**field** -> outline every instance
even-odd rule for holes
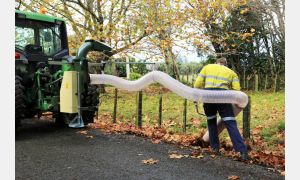
[[[274,93],[266,92],[246,92],[251,98],[251,121],[250,125],[251,129],[251,135],[261,137],[267,149],[272,150],[277,147],[277,144],[284,144],[285,114],[285,100],[284,92],[278,92]],[[173,133],[182,133],[183,107],[184,99],[162,87],[157,85],[153,85],[144,90],[143,97],[143,125],[158,126],[158,114],[159,92],[161,92],[163,99],[162,126],[167,129],[168,132]],[[137,92],[130,92],[119,90],[118,96],[117,117],[117,121],[120,122],[136,123],[137,111],[136,98]],[[206,118],[197,114],[193,102],[188,101],[187,114],[187,134],[197,134],[206,127]],[[108,119],[112,121],[114,94],[114,87],[106,87],[107,94],[101,96],[101,104],[99,107],[99,116],[105,115]],[[229,140],[227,131],[223,131],[221,135],[221,141]],[[242,129],[242,112],[237,117],[239,129]],[[203,112],[202,104],[199,104],[199,110],[202,114]]]

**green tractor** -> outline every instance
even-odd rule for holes
[[[89,123],[93,122],[94,114],[98,109],[99,95],[97,86],[90,84],[87,54],[91,51],[98,51],[104,53],[106,58],[111,56],[111,48],[103,43],[92,40],[87,40],[79,49],[76,56],[69,56],[66,22],[63,19],[42,14],[27,12],[16,10],[15,13],[15,107],[16,127],[20,125],[22,119],[27,118],[31,118],[37,115],[40,117],[44,112],[52,112],[55,122],[59,124],[69,124],[77,118],[81,120],[85,125]],[[66,85],[62,86],[65,77]],[[62,91],[63,87],[66,91]]]

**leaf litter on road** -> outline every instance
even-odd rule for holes
[[[87,131],[85,130],[80,130],[82,131],[77,131],[78,135],[79,134],[87,135]]]
[[[236,180],[240,179],[240,177],[235,175],[232,175],[227,177],[229,178],[227,179],[232,180]]]
[[[102,116],[94,121],[96,123],[90,124],[90,128],[99,129],[105,133],[118,133],[125,134],[127,133],[145,137],[150,138],[152,143],[157,144],[161,142],[165,142],[169,143],[176,144],[186,147],[191,147],[196,146],[200,150],[198,155],[190,155],[191,158],[204,158],[199,154],[207,152],[211,155],[212,153],[205,145],[202,140],[202,136],[204,135],[205,131],[197,134],[174,134],[169,132],[164,128],[155,127],[146,125],[141,128],[138,127],[134,124],[123,122],[112,123]],[[271,151],[264,149],[265,145],[262,139],[259,135],[259,131],[261,130],[262,126],[258,126],[251,131],[255,132],[253,134],[253,142],[249,143],[250,150],[249,155],[251,159],[251,163],[267,165],[268,166],[272,166],[279,169],[284,170],[285,166],[284,150],[285,146],[284,145],[278,145],[277,151]],[[221,143],[222,155],[236,159],[239,155],[232,150],[232,145],[229,138],[227,140]],[[87,134],[87,131],[80,131],[79,134]],[[180,157],[176,155],[172,155],[173,158]],[[212,155],[211,158],[213,159],[216,158]],[[264,148],[262,150],[258,148]],[[255,147],[255,149],[251,148]]]
[[[160,161],[158,160],[156,160],[152,158],[149,159],[140,161],[144,164],[155,164]]]
[[[173,153],[171,154],[169,154],[169,158],[174,159],[180,159],[184,157],[184,155]]]

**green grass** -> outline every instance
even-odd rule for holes
[[[170,127],[172,131],[176,132],[182,130],[183,112],[183,107],[184,99],[173,93],[169,92],[163,93],[162,118],[162,124]],[[136,109],[136,92],[128,92],[120,90],[118,94],[118,102],[117,117],[119,121],[122,121],[135,123],[136,117],[137,116]],[[156,87],[152,86],[151,89],[146,89],[143,94],[143,124],[152,125],[157,125],[158,121],[158,116],[159,94],[155,89],[153,93],[152,89]],[[108,94],[101,99],[102,103],[99,109],[99,114],[103,113],[107,113],[112,115],[113,109],[113,105],[114,97],[113,88],[108,87],[107,90]],[[187,122],[189,125],[192,118],[196,119],[197,118],[206,123],[206,119],[202,117],[197,114],[193,103],[188,101],[187,108]],[[201,110],[203,114],[203,109],[201,107],[200,112]],[[188,133],[190,133],[190,129],[188,129]],[[195,132],[192,129],[191,132]],[[194,126],[190,126],[191,128]],[[202,105],[199,106],[202,107]]]
[[[285,127],[284,119],[285,107],[285,101],[284,92],[278,92],[274,93],[266,92],[254,92],[250,91],[246,92],[251,98],[251,120],[250,125],[251,129],[261,125],[263,128],[261,135],[266,141],[271,141],[278,131],[284,131]],[[183,116],[183,107],[184,99],[171,92],[167,91],[168,92],[162,92],[163,98],[163,107],[162,118],[163,126],[167,128],[171,132],[178,133],[182,132]],[[143,125],[158,125],[158,116],[159,90],[160,86],[156,85],[152,85],[143,92]],[[135,123],[137,114],[136,111],[136,92],[130,92],[119,90],[118,97],[117,120],[119,121]],[[207,127],[206,122],[206,118],[197,114],[193,102],[188,101],[187,110],[187,134],[199,133],[199,129]],[[105,113],[112,115],[114,98],[114,87],[106,87],[107,94],[101,98],[102,103],[99,109],[99,114]],[[238,125],[242,130],[242,112],[237,117]],[[191,123],[191,119],[200,119],[200,125],[195,125]],[[223,131],[221,137],[224,138],[228,137],[227,131]],[[199,104],[199,109],[202,114],[203,112],[202,104]]]
[[[277,127],[278,131],[285,131],[285,122],[284,121],[280,121]]]
[[[283,125],[284,128],[285,108],[285,99],[284,92],[268,93],[270,92],[248,92],[249,96],[250,94],[252,104],[251,105],[251,127],[255,127],[259,125],[261,125],[264,127],[276,127],[280,124],[284,124]]]

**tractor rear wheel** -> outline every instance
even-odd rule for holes
[[[26,99],[24,91],[25,89],[22,83],[22,79],[23,80],[20,76],[16,75],[15,78],[15,125],[17,128],[20,124],[22,118],[24,118],[26,110],[25,97]]]
[[[97,86],[95,85],[89,85],[88,88],[88,92],[86,96],[84,97],[83,106],[84,107],[93,107],[89,110],[86,110],[82,112],[82,116],[84,121],[84,124],[87,125],[88,123],[92,123],[94,122],[94,118],[95,114],[98,110],[99,98],[99,90]]]

